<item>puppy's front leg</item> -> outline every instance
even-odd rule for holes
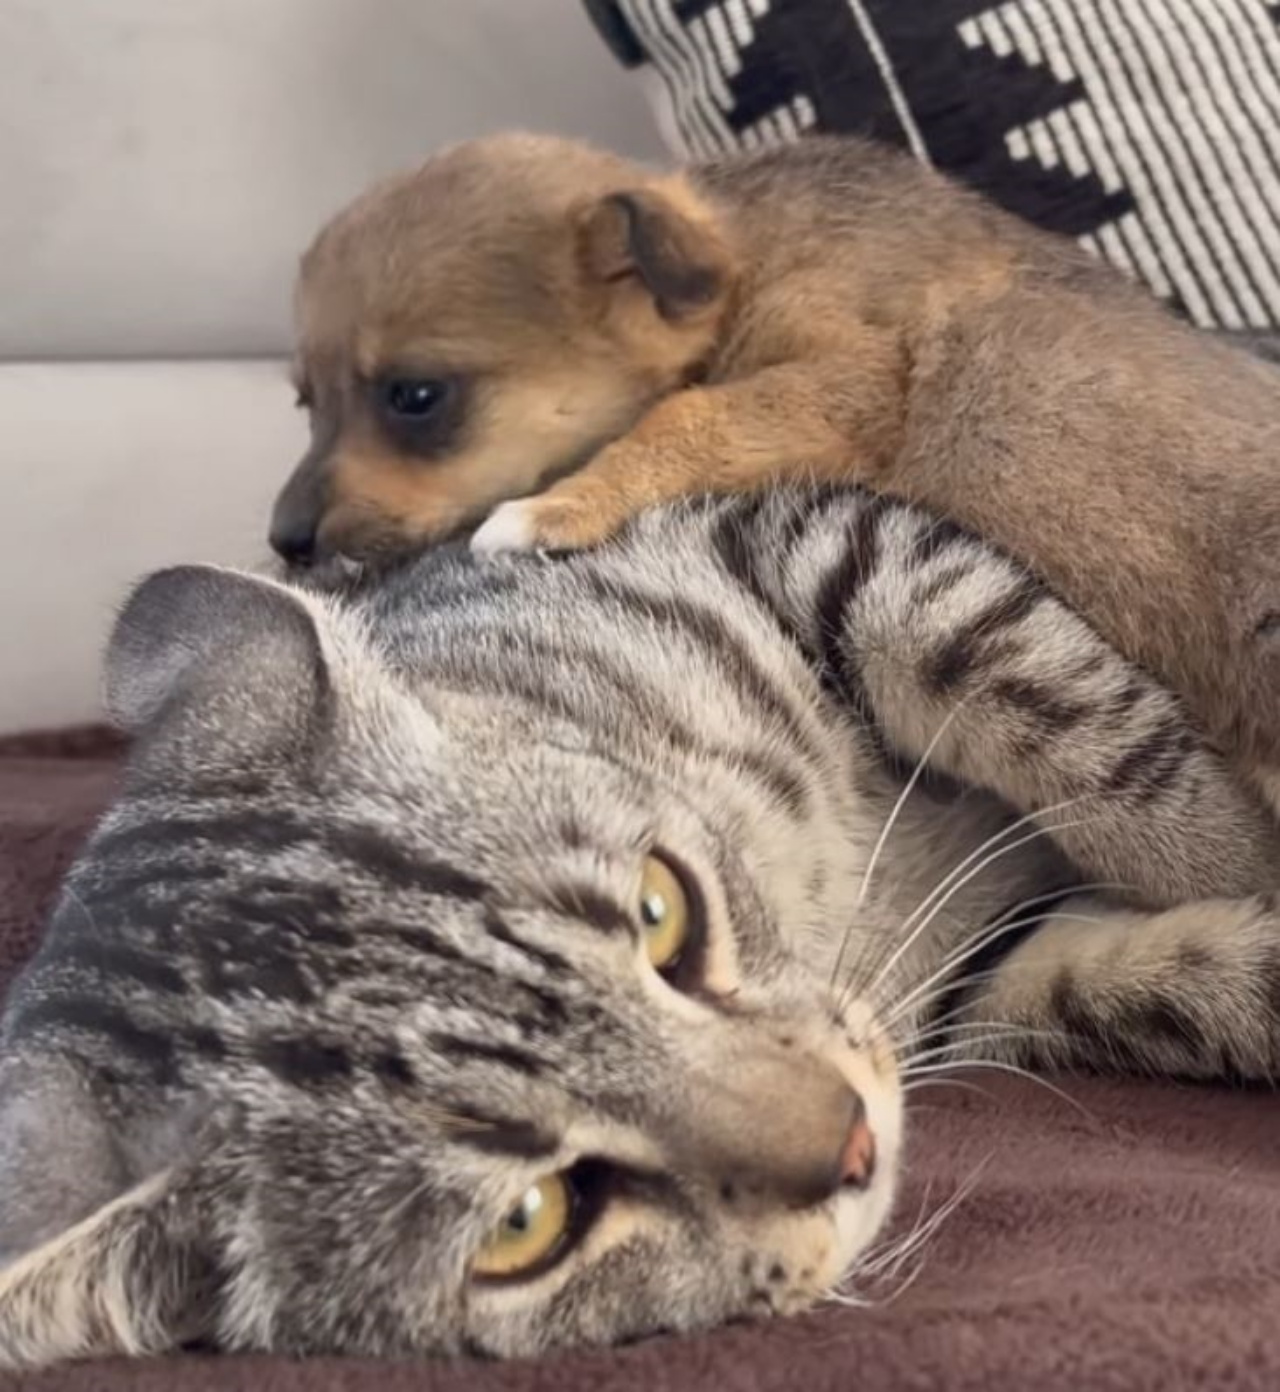
[[[578,549],[603,541],[642,509],[661,502],[702,493],[747,491],[784,477],[852,481],[869,478],[885,468],[897,453],[901,434],[905,377],[895,345],[885,340],[854,361],[844,359],[778,364],[736,381],[687,389],[662,400],[624,437],[603,449],[582,469],[541,494],[500,505],[476,533],[471,546],[477,551]]]

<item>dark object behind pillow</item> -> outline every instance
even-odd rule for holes
[[[587,9],[615,55],[630,66],[648,66],[662,83],[661,112],[680,154],[698,158],[795,138],[806,131],[861,134],[906,147],[1038,225],[1084,240],[1092,250],[1132,272],[1203,327],[1280,331],[1280,9],[1264,0],[1203,0],[1177,7],[1163,0],[691,0],[586,0]]]
[[[899,1299],[868,1310],[830,1309],[811,1316],[533,1364],[390,1364],[250,1358],[90,1364],[33,1376],[0,1376],[1,1392],[424,1392],[688,1392],[708,1387],[751,1392],[895,1392],[908,1387],[950,1392],[1059,1392],[1217,1387],[1274,1392],[1280,1382],[1280,1104],[1273,1093],[1084,1082],[1069,1085],[1081,1108],[1037,1086],[975,1072],[977,1092],[950,1086],[921,1094],[915,1114],[912,1166],[900,1211],[909,1224],[929,1192],[927,1212],[969,1180],[976,1186],[927,1247],[923,1271]],[[0,741],[0,985],[31,950],[57,879],[110,792],[119,744],[104,735]]]

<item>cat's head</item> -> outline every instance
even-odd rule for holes
[[[0,1364],[170,1348],[186,1342],[300,1352],[529,1354],[572,1343],[612,1342],[804,1307],[822,1297],[875,1237],[890,1207],[900,1139],[901,1095],[891,1049],[862,1003],[836,1004],[825,978],[797,960],[784,924],[788,894],[811,852],[755,856],[721,769],[667,751],[648,772],[610,754],[609,743],[494,699],[442,691],[424,701],[379,660],[356,612],[235,572],[184,567],[144,582],[120,619],[109,657],[109,702],[138,737],[122,794],[71,874],[42,952],[10,998],[0,1098]],[[851,907],[830,872],[804,913]]]

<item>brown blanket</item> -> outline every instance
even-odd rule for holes
[[[1072,1101],[1035,1084],[972,1072],[965,1087],[941,1086],[918,1100],[900,1214],[905,1227],[980,1172],[973,1189],[925,1248],[923,1266],[909,1288],[869,1309],[828,1309],[806,1317],[529,1364],[373,1365],[350,1361],[302,1363],[261,1358],[80,1366],[41,1376],[0,1376],[0,1389],[184,1392],[374,1392],[574,1392],[575,1388],[673,1392],[706,1387],[723,1392],[875,1392],[893,1390],[1001,1392],[1177,1392],[1185,1388],[1280,1389],[1280,1098],[1273,1092],[1078,1081],[1065,1084]],[[114,750],[105,737],[83,734],[0,742],[0,980],[28,953],[58,875],[111,788]]]

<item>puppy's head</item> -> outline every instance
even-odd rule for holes
[[[277,500],[270,539],[279,552],[294,563],[335,551],[362,558],[464,529],[504,499],[529,493],[584,462],[603,443],[622,434],[653,401],[696,376],[716,337],[734,281],[733,260],[715,214],[681,176],[660,176],[602,152],[555,138],[510,135],[469,142],[369,191],[328,225],[303,257],[297,292],[297,385],[311,420],[312,443]]]

